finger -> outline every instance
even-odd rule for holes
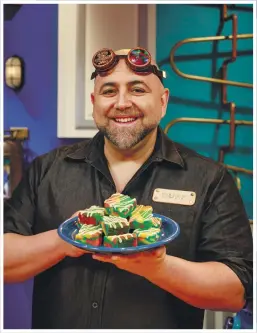
[[[123,265],[125,264],[130,260],[126,257],[128,256],[112,255],[107,256],[103,255],[96,255],[98,254],[94,255],[93,254],[92,258],[98,260],[102,262],[111,263],[117,265]]]
[[[163,246],[161,247],[146,251],[143,252],[143,256],[146,257],[152,257],[159,258],[163,256],[166,252],[166,248]]]
[[[142,254],[140,253],[135,253],[133,254],[125,254],[121,256],[117,256],[121,259],[135,260],[138,259],[142,257]]]
[[[163,257],[166,253],[166,247],[164,246],[157,248],[155,252],[155,257],[159,258]]]
[[[111,262],[119,266],[121,265],[123,266],[129,264],[138,264],[142,263],[142,256],[138,254],[139,255],[124,255],[122,256],[114,255],[110,258],[110,262]]]
[[[134,258],[134,256],[130,255],[112,255],[110,259],[113,261],[123,263],[127,263],[125,262],[132,261]]]
[[[109,255],[95,254],[93,254],[92,257],[93,259],[98,260],[104,262],[111,262],[111,257],[113,256]]]

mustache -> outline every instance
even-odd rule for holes
[[[143,116],[143,113],[141,112],[136,108],[132,106],[133,107],[126,108],[122,111],[117,108],[114,108],[110,109],[110,111],[108,115],[109,118],[124,117],[129,117],[138,118]]]

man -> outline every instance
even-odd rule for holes
[[[146,50],[120,50],[115,53],[111,50],[101,50],[92,58],[96,69],[92,76],[95,80],[94,92],[92,96],[93,116],[99,132],[89,143],[85,142],[55,150],[35,159],[5,208],[4,263],[5,282],[23,281],[34,276],[33,311],[33,328],[62,329],[109,328],[136,329],[193,329],[202,328],[204,309],[238,311],[243,308],[252,291],[252,238],[248,220],[239,194],[232,178],[224,167],[167,138],[158,125],[165,113],[170,92],[162,85],[163,75],[154,64]],[[103,206],[103,202],[117,191],[137,199],[138,204],[151,205],[154,212],[170,217],[179,223],[181,232],[178,238],[164,247],[153,251],[127,256],[106,256],[87,253],[66,243],[58,237],[56,230],[63,221],[80,210],[93,205]],[[193,193],[193,200],[189,202],[181,196],[175,203],[163,196],[161,200],[155,200],[156,188],[162,192],[178,190]]]

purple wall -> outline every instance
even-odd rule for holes
[[[57,5],[24,5],[12,20],[4,22],[4,60],[15,54],[20,56],[24,59],[25,63],[26,82],[22,90],[18,94],[7,87],[4,87],[4,129],[8,129],[15,126],[20,127],[29,127],[30,138],[26,145],[26,154],[29,160],[56,147],[77,140],[61,140],[57,138]],[[31,297],[33,281],[30,280],[24,283],[4,285],[4,329],[10,329],[20,328],[25,329],[31,327]]]

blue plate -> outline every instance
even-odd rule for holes
[[[153,214],[153,216],[157,217],[162,219],[161,235],[160,239],[156,242],[152,244],[146,245],[140,245],[135,247],[113,248],[106,247],[102,246],[97,246],[99,247],[83,244],[75,240],[75,236],[78,232],[79,229],[76,223],[77,217],[70,218],[61,224],[58,229],[58,233],[61,238],[72,245],[85,250],[88,251],[102,253],[118,253],[127,254],[140,252],[159,247],[165,245],[173,240],[179,235],[180,231],[179,225],[171,219],[162,215],[157,214]]]

